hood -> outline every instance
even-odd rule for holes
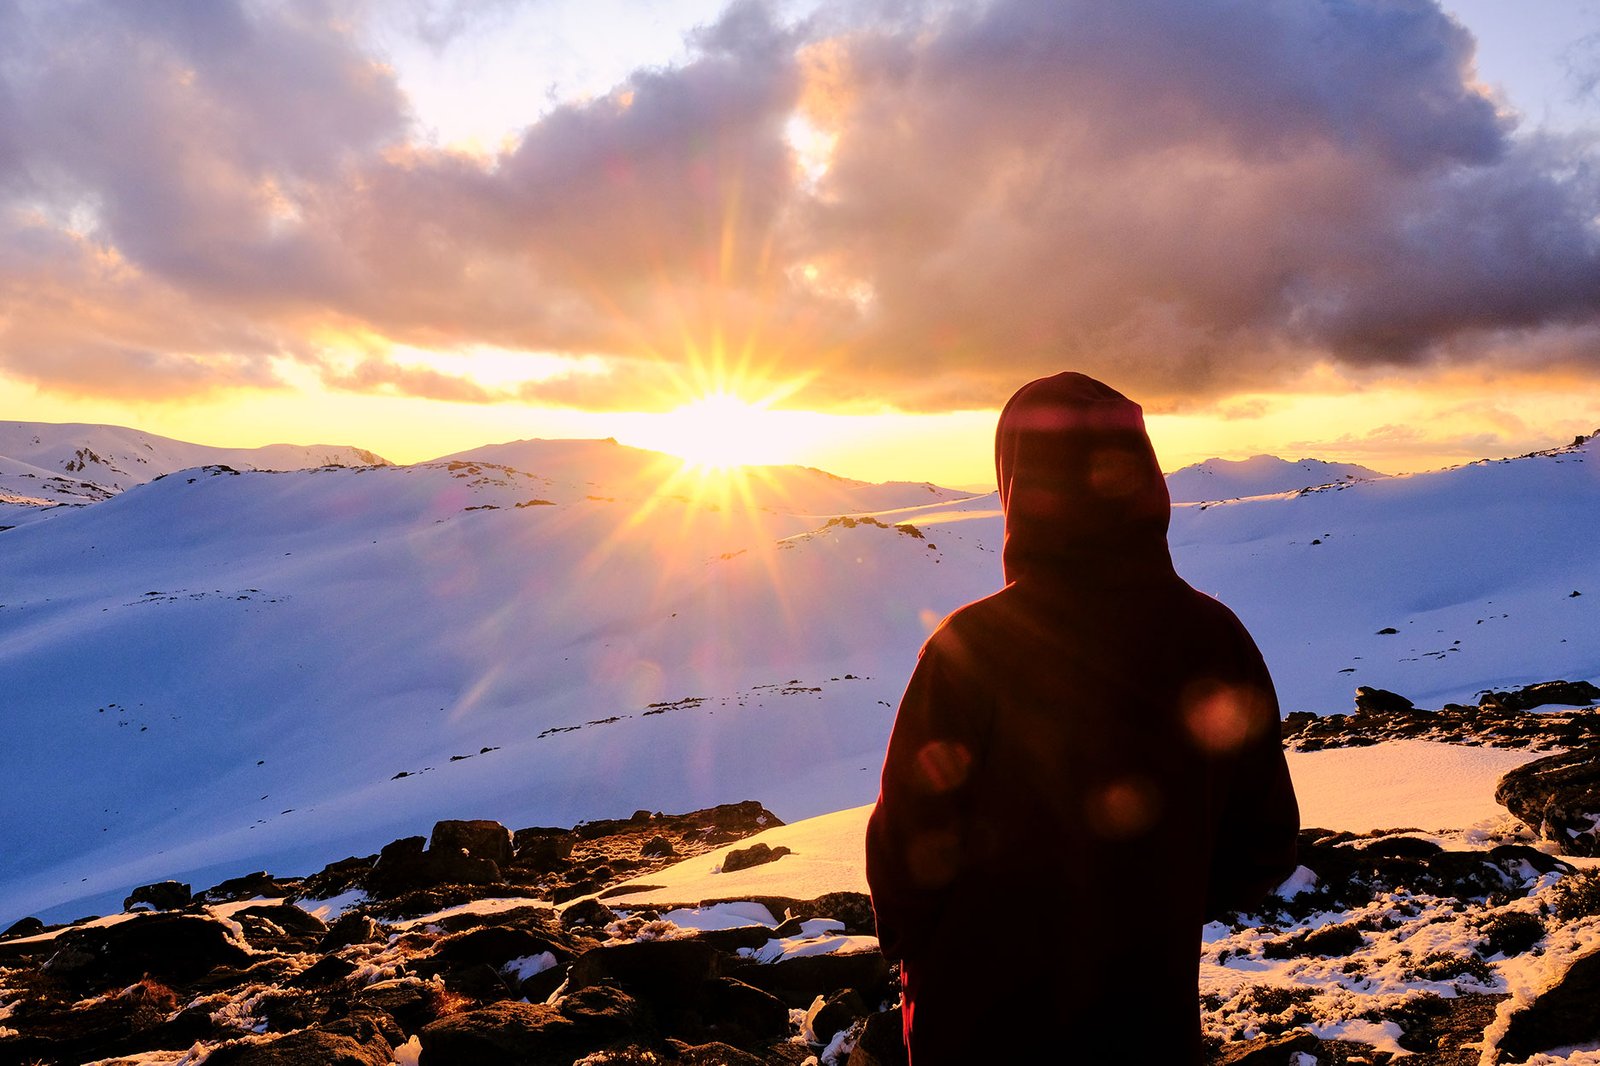
[[[1144,426],[1142,409],[1117,391],[1084,374],[1065,372],[1025,384],[1003,408],[996,431],[996,464],[1001,503],[1005,513],[1004,570],[1008,583],[1036,575],[1092,584],[1123,584],[1173,576],[1166,535],[1171,507],[1166,485]]]

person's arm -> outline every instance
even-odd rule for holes
[[[1246,636],[1250,721],[1243,746],[1224,770],[1223,804],[1217,824],[1207,909],[1211,916],[1230,910],[1247,911],[1257,907],[1268,892],[1286,879],[1296,869],[1296,843],[1300,825],[1298,806],[1282,748],[1279,706],[1270,676],[1253,641]]]
[[[885,758],[879,799],[867,826],[866,867],[882,953],[891,960],[915,956],[937,922],[950,886],[965,868],[972,777],[981,759],[983,702],[973,698],[971,686],[952,662],[949,634],[936,634],[924,648],[899,707]]]

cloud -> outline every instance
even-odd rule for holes
[[[333,387],[357,392],[390,391],[401,395],[461,403],[488,403],[507,398],[463,377],[424,367],[402,366],[376,358],[367,358],[347,370],[325,370],[323,380]]]
[[[543,110],[503,152],[475,156],[418,141],[396,79],[361,33],[369,8],[327,0],[0,6],[0,209],[55,238],[1,252],[6,277],[33,295],[2,305],[0,370],[67,387],[89,365],[127,364],[96,379],[119,391],[149,373],[170,392],[269,378],[274,358],[317,359],[318,338],[342,328],[424,348],[480,344],[613,359],[612,372],[538,381],[518,396],[601,409],[678,404],[684,380],[722,363],[750,378],[805,379],[789,402],[952,410],[997,404],[1024,379],[1070,366],[1106,377],[1159,409],[1244,389],[1267,391],[1317,365],[1363,371],[1519,362],[1600,376],[1595,346],[1573,342],[1600,330],[1600,245],[1592,146],[1521,128],[1475,86],[1472,37],[1429,0],[996,0],[980,5],[836,2],[789,24],[759,0],[741,0],[691,37],[683,64],[639,70],[608,94]],[[370,362],[328,375],[337,386],[490,402],[502,394],[460,378]],[[414,32],[438,45],[460,30],[458,6],[413,0]],[[116,279],[83,277],[97,256],[118,263]],[[174,353],[168,362],[118,353]]]

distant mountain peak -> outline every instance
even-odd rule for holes
[[[1251,497],[1276,494],[1336,483],[1379,479],[1389,476],[1362,465],[1303,458],[1292,461],[1266,454],[1258,454],[1242,460],[1214,458],[1182,468],[1167,475],[1169,493],[1174,502],[1197,502]]]

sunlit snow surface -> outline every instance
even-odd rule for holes
[[[995,501],[919,484],[865,485],[794,467],[752,476],[744,484],[681,478],[658,457],[604,442],[529,441],[411,467],[230,474],[189,470],[0,534],[0,665],[8,742],[0,751],[0,808],[21,813],[0,823],[0,922],[31,913],[57,920],[116,908],[133,886],[172,877],[201,887],[251,869],[298,875],[457,816],[546,825],[757,798],[789,821],[870,801],[898,696],[924,637],[945,613],[998,587],[1002,530]],[[1600,560],[1586,533],[1600,516],[1600,470],[1589,448],[1315,492],[1174,509],[1172,543],[1181,573],[1234,607],[1259,639],[1287,710],[1345,711],[1358,683],[1393,689],[1427,705],[1497,687],[1558,678],[1599,680]]]

